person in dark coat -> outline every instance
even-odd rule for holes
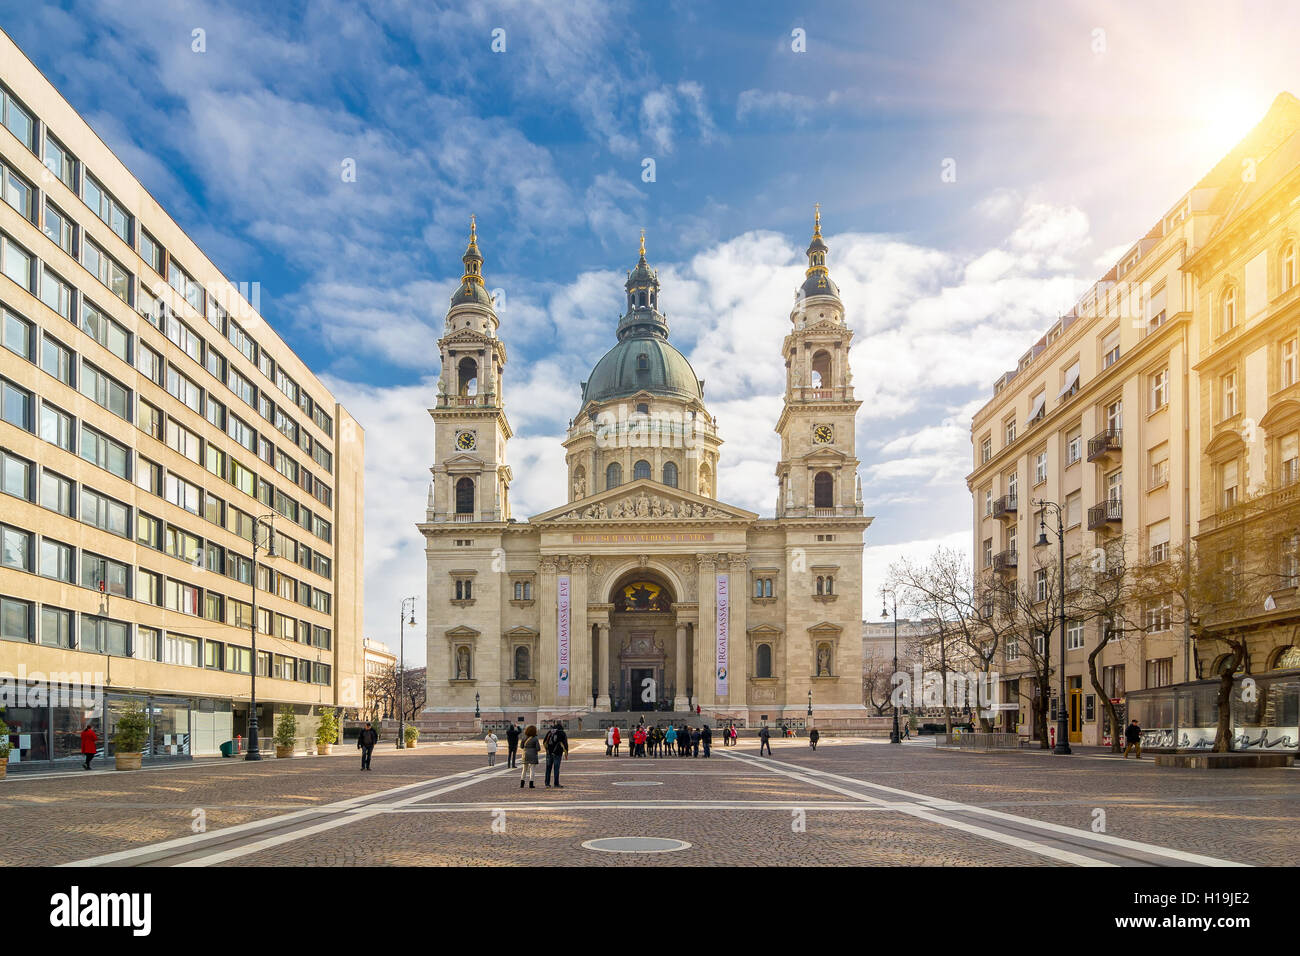
[[[560,770],[562,758],[568,754],[568,745],[567,734],[558,720],[547,734],[545,740],[546,757],[545,786],[550,788],[551,784],[552,772],[554,775],[554,788],[562,788],[560,781]]]
[[[711,727],[705,723],[701,731],[701,742],[703,749],[705,758],[710,757],[710,753],[712,737]]]
[[[701,739],[701,731],[697,728],[693,728],[691,732],[692,757],[698,757]]]
[[[1126,747],[1124,753],[1124,757],[1126,760],[1130,750],[1136,749],[1136,759],[1141,759],[1141,729],[1137,720],[1133,719],[1127,727],[1125,731]]]
[[[813,751],[816,750],[819,737],[818,729],[810,729],[809,736],[810,745]]]
[[[678,739],[680,744],[680,751],[679,755],[684,757],[690,755],[691,745],[691,730],[689,725],[684,724],[679,733]]]
[[[362,752],[362,761],[361,770],[366,771],[371,769],[370,764],[373,750],[378,740],[378,735],[370,722],[366,722],[364,727],[358,736],[357,746]]]
[[[506,732],[506,736],[508,749],[507,760],[507,767],[512,768],[516,767],[518,745],[520,734],[520,730],[515,724],[511,724]]]
[[[520,788],[523,788],[527,779],[529,788],[535,788],[534,771],[539,762],[539,750],[541,746],[535,725],[528,725],[523,732],[522,738],[523,762],[521,768]]]
[[[773,754],[770,747],[770,732],[768,727],[765,725],[760,728],[759,736],[760,742],[760,756],[762,755],[765,747],[769,756]]]
[[[85,759],[84,769],[90,770],[92,761],[97,754],[98,746],[98,737],[91,723],[87,723],[80,735],[81,741],[81,752]]]

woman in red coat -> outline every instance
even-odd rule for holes
[[[621,735],[616,725],[612,730],[612,738],[613,754],[617,757],[621,741]]]
[[[84,769],[88,770],[91,769],[91,763],[97,753],[98,745],[98,737],[91,724],[87,724],[85,728],[81,733],[81,752],[85,759]]]

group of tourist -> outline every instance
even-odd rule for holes
[[[629,757],[701,756],[709,758],[715,737],[715,731],[707,723],[696,726],[684,724],[680,727],[670,724],[665,727],[660,725],[648,726],[643,722],[630,729],[627,741]],[[606,756],[619,756],[624,741],[622,733],[617,726],[611,726],[605,731]],[[717,730],[725,746],[735,746],[738,731],[733,724]]]

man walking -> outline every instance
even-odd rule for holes
[[[519,728],[513,722],[508,728],[506,732],[507,745],[508,749],[507,758],[507,766],[513,768],[517,766],[517,751],[520,734]]]
[[[488,761],[488,766],[491,767],[495,765],[495,760],[498,747],[498,738],[490,728],[485,739]]]
[[[701,736],[701,741],[705,758],[710,757],[710,752],[712,736],[710,725],[706,724],[702,727]]]
[[[370,763],[373,750],[377,743],[378,735],[370,722],[366,722],[364,727],[358,736],[357,746],[362,752],[362,761],[361,770],[366,771],[371,769]]]
[[[760,757],[763,753],[765,747],[770,757],[772,753],[770,746],[770,734],[769,729],[766,725],[762,725],[759,733],[760,745]]]
[[[555,789],[562,788],[560,782],[560,773],[561,761],[568,752],[568,744],[567,735],[560,722],[556,721],[553,728],[546,735],[544,743],[546,752],[545,786],[550,787],[553,772]]]
[[[92,724],[88,722],[81,733],[81,752],[85,760],[83,769],[90,770],[92,761],[97,754],[98,744],[98,738]]]
[[[1137,720],[1133,719],[1125,730],[1126,747],[1124,753],[1124,758],[1127,759],[1130,750],[1136,749],[1136,759],[1141,759],[1141,729]]]
[[[819,737],[819,732],[816,728],[810,730],[809,735],[810,745],[813,751],[816,750]]]

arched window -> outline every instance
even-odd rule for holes
[[[664,464],[662,471],[662,483],[667,486],[676,488],[678,485],[678,469],[674,462],[669,461]]]
[[[643,459],[637,461],[634,465],[634,480],[647,479],[651,477],[651,467],[648,461]]]
[[[1236,324],[1236,301],[1235,288],[1229,287],[1225,292],[1222,299],[1222,308],[1221,312],[1222,324],[1221,331],[1226,332],[1234,328]]]
[[[647,372],[649,369],[648,355],[645,353],[640,353],[637,357],[637,372]]]
[[[473,479],[469,477],[463,477],[457,480],[455,488],[455,508],[457,514],[474,514],[474,496],[475,492]]]
[[[758,645],[755,658],[755,676],[759,678],[768,678],[772,677],[772,658],[771,645],[764,643]]]
[[[514,600],[523,600],[523,581],[516,581],[514,584]]]
[[[1273,665],[1271,669],[1293,669],[1300,668],[1300,648],[1295,645],[1289,645],[1279,649],[1276,654]]]
[[[763,580],[760,578],[756,578],[755,581],[754,597],[759,598],[763,597]]]
[[[1283,250],[1280,266],[1280,291],[1285,292],[1291,289],[1296,283],[1296,247],[1294,243],[1288,243]]]
[[[833,590],[833,576],[827,576],[825,579],[825,593],[829,595],[834,593]]]
[[[606,489],[612,489],[622,484],[622,473],[621,464],[617,462],[612,462],[607,466],[606,473]]]
[[[825,585],[825,580],[823,576],[816,576],[816,594],[820,595],[825,593],[824,589]]]
[[[773,582],[771,578],[764,579],[764,596],[769,598],[773,596]]]
[[[514,659],[514,679],[522,681],[530,680],[530,657],[529,648],[522,646],[516,648]]]
[[[834,507],[833,495],[834,489],[834,480],[831,472],[823,471],[817,473],[814,479],[814,508],[829,508]]]
[[[477,363],[473,358],[465,357],[458,363],[459,396],[472,396],[477,394]]]
[[[812,361],[812,387],[830,387],[832,379],[832,360],[829,353],[823,350],[814,354]]]

